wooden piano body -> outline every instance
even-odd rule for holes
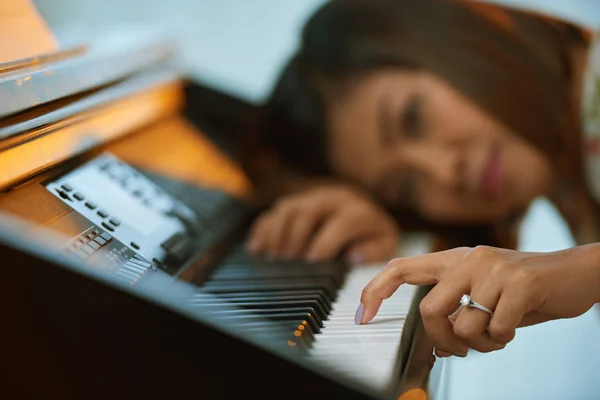
[[[254,211],[246,202],[253,189],[232,155],[216,144],[242,132],[253,107],[185,80],[171,63],[172,47],[167,43],[147,43],[116,49],[58,49],[30,3],[19,0],[11,3],[16,16],[26,17],[39,38],[21,44],[21,32],[14,31],[14,39],[0,29],[2,43],[12,40],[17,52],[0,54],[4,62],[0,66],[0,255],[3,272],[0,296],[4,309],[2,334],[4,370],[0,394],[4,398],[182,398],[189,396],[209,399],[253,397],[270,398],[378,399],[395,398],[413,388],[426,387],[432,349],[421,329],[416,295],[402,337],[396,381],[387,391],[378,391],[302,356],[286,339],[275,345],[229,319],[215,319],[210,307],[189,307],[189,300],[243,235]],[[176,197],[196,188],[192,214],[185,199]],[[180,239],[187,228],[195,231],[191,239]]]

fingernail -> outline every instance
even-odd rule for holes
[[[453,353],[453,355],[459,357],[463,358],[467,356],[467,353],[466,352],[462,353],[464,352],[457,352]]]
[[[361,325],[362,320],[364,311],[364,304],[362,303],[361,302],[356,311],[354,321],[356,325]]]
[[[347,261],[352,265],[357,265],[362,264],[364,259],[363,254],[362,252],[358,251],[351,251],[347,257]]]

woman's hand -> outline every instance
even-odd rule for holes
[[[301,258],[311,261],[328,260],[341,255],[353,264],[385,260],[395,256],[399,242],[399,230],[394,220],[374,201],[358,190],[340,185],[325,185],[283,197],[275,203],[273,207],[258,218],[251,229],[248,248],[251,253],[265,255],[272,258],[295,259]]]
[[[367,323],[375,316],[383,300],[390,297],[402,283],[421,285],[436,284],[420,303],[420,310],[426,332],[436,348],[436,354],[440,356],[466,356],[469,347],[484,353],[501,349],[514,338],[516,328],[555,319],[576,317],[584,313],[600,300],[600,243],[552,253],[527,253],[488,247],[461,248],[414,257],[395,259],[364,288],[356,318],[361,323]],[[462,307],[456,314],[462,294],[469,294],[473,300],[493,311],[493,316],[476,308]]]

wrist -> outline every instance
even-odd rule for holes
[[[592,289],[596,303],[600,303],[600,243],[596,243],[575,247],[566,251],[572,260],[572,264],[577,267],[578,267],[583,271],[583,275],[589,285],[590,291]]]

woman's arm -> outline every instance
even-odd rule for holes
[[[401,284],[436,285],[421,302],[420,309],[426,331],[436,347],[436,353],[441,356],[455,355],[465,356],[469,348],[484,352],[499,350],[514,338],[516,328],[536,324],[555,319],[576,317],[584,313],[600,300],[600,244],[596,243],[551,253],[528,253],[489,247],[461,248],[415,257],[394,260],[364,288],[355,321],[365,324],[374,318],[383,300],[389,298]],[[477,308],[459,307],[461,298],[465,294],[492,311],[491,315]]]

